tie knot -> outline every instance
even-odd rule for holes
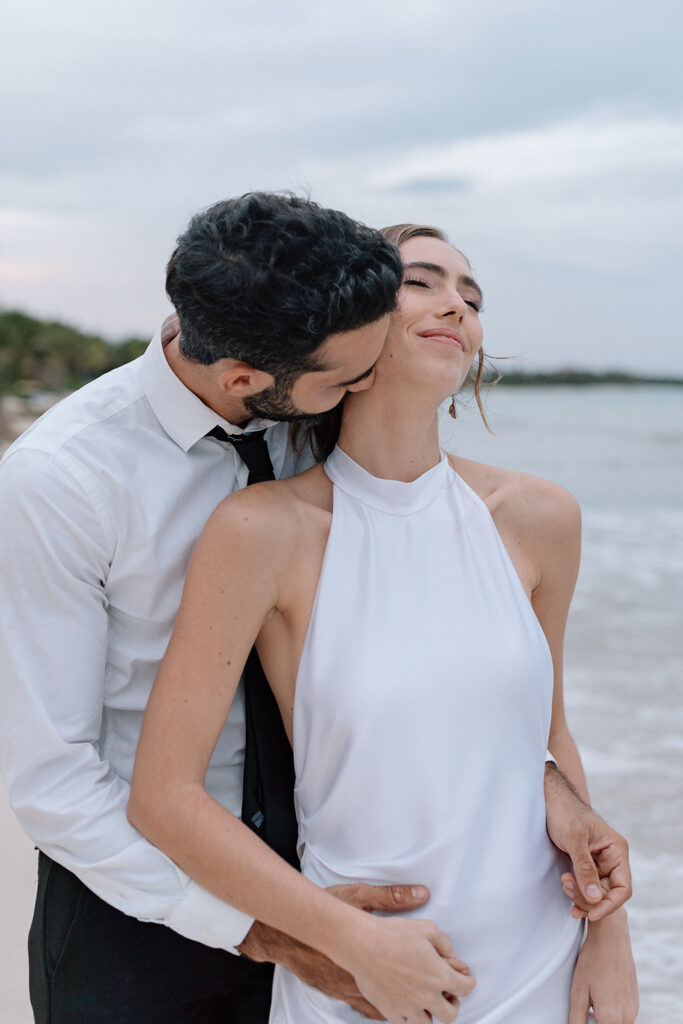
[[[246,448],[255,448],[266,444],[265,439],[265,429],[233,435],[226,435],[226,438],[239,449]]]
[[[204,436],[208,437],[212,437],[219,440],[229,442],[237,446],[241,444],[252,444],[264,439],[265,429],[237,434],[229,434],[223,427],[216,426]]]
[[[217,426],[205,435],[232,444],[249,471],[248,485],[274,479],[274,473],[265,436],[265,429],[234,435],[229,434],[221,427]]]

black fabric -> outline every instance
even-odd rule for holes
[[[265,430],[251,432],[235,435],[230,435],[222,428],[217,426],[206,435],[232,444],[249,470],[248,485],[275,479],[274,472],[265,437]]]
[[[298,869],[299,863],[296,850],[297,830],[293,796],[295,779],[292,750],[284,728],[278,706],[269,686],[256,651],[252,649],[244,670],[246,730],[242,820],[278,854]],[[207,435],[232,444],[249,470],[248,485],[274,479],[274,472],[265,437],[265,430],[231,436],[218,426]]]
[[[37,899],[29,937],[29,980],[35,1024],[201,1024],[268,1024],[273,965],[256,963],[184,938],[163,925],[141,922],[118,911],[92,893],[76,876],[41,853],[39,857]]]

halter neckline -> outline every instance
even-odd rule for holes
[[[442,452],[439,462],[411,482],[406,482],[375,477],[347,455],[340,447],[336,447],[325,462],[325,473],[339,489],[366,506],[394,515],[409,515],[427,507],[436,499],[441,490],[452,482],[453,474],[446,454]]]

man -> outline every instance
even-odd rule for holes
[[[310,981],[372,1015],[349,978],[318,954],[247,918],[201,889],[137,833],[126,821],[129,782],[145,703],[172,628],[191,551],[208,515],[224,496],[255,478],[246,463],[254,440],[264,469],[263,429],[276,476],[288,475],[309,463],[295,458],[285,421],[310,418],[335,406],[347,390],[368,380],[380,351],[402,271],[396,250],[378,234],[338,213],[294,197],[256,193],[218,204],[194,218],[168,264],[167,289],[180,318],[182,336],[163,343],[159,332],[142,358],[99,379],[55,407],[9,450],[0,473],[3,702],[2,759],[10,800],[24,828],[40,849],[38,897],[29,943],[31,996],[36,1022],[111,1022],[263,1022],[268,1016],[270,972],[264,961],[284,962]],[[574,856],[582,887],[597,879],[590,852],[606,842],[615,854],[603,874],[624,872],[624,852],[617,838],[554,780],[557,828],[552,837]],[[207,771],[207,789],[238,815],[243,794],[244,702],[237,699]],[[422,904],[428,895],[417,887],[345,887],[339,895],[369,909],[404,909]],[[260,829],[263,815],[258,807],[250,822]],[[578,871],[579,849],[589,865]]]

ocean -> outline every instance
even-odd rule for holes
[[[458,411],[458,419],[442,418],[442,443],[461,456],[537,474],[561,483],[579,499],[583,514],[583,559],[567,629],[565,695],[569,724],[579,747],[595,808],[629,840],[635,892],[628,906],[641,995],[640,1024],[683,1021],[683,388],[659,386],[495,387],[484,401],[493,435],[487,434],[473,401]]]

